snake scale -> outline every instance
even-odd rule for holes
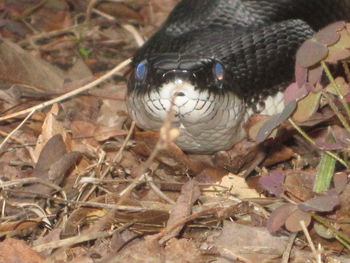
[[[339,20],[347,20],[350,16],[350,0],[182,0],[175,7],[159,30],[137,51],[133,59],[133,70],[128,81],[127,108],[132,118],[141,129],[158,131],[171,107],[174,113],[172,125],[179,128],[180,134],[175,143],[185,151],[195,153],[211,153],[230,148],[245,136],[244,124],[253,113],[273,114],[283,110],[283,89],[293,78],[296,51],[303,41],[311,36],[317,30],[332,22]]]

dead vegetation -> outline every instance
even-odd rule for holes
[[[0,201],[1,207],[0,230],[0,262],[226,262],[350,262],[349,200],[350,196],[348,151],[350,134],[349,71],[346,61],[350,56],[350,25],[342,22],[331,25],[303,45],[297,55],[296,80],[285,91],[286,109],[278,116],[254,116],[246,127],[250,137],[229,151],[210,156],[186,155],[172,143],[179,131],[170,128],[170,119],[166,121],[159,134],[140,131],[128,117],[124,102],[129,59],[140,44],[156,30],[176,1],[168,0],[82,1],[60,0],[22,1],[6,0],[1,2],[0,87],[0,133],[2,140],[0,147]],[[335,64],[342,65],[345,72],[344,77],[334,77],[330,70]],[[256,174],[247,180],[239,175]]]

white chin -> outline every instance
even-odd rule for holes
[[[138,95],[130,94],[127,99],[128,108],[132,118],[135,120],[137,125],[143,129],[157,131],[162,125],[172,105],[172,109],[174,113],[173,125],[179,128],[180,135],[175,142],[179,147],[186,151],[196,153],[210,153],[231,148],[233,144],[242,139],[245,135],[242,126],[247,118],[246,110],[243,102],[232,93],[221,95],[195,89],[190,83],[180,80],[175,80],[174,82],[166,83],[157,90],[155,89],[142,95]]]

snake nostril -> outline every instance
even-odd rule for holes
[[[185,93],[183,92],[176,92],[175,91],[174,96],[185,96]]]

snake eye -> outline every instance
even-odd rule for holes
[[[213,67],[213,72],[216,78],[216,79],[220,81],[224,79],[224,66],[220,63],[215,63]]]
[[[143,60],[145,61],[140,62],[136,67],[135,73],[136,79],[138,79],[140,81],[144,80],[147,74],[148,69],[147,66],[147,61]]]

